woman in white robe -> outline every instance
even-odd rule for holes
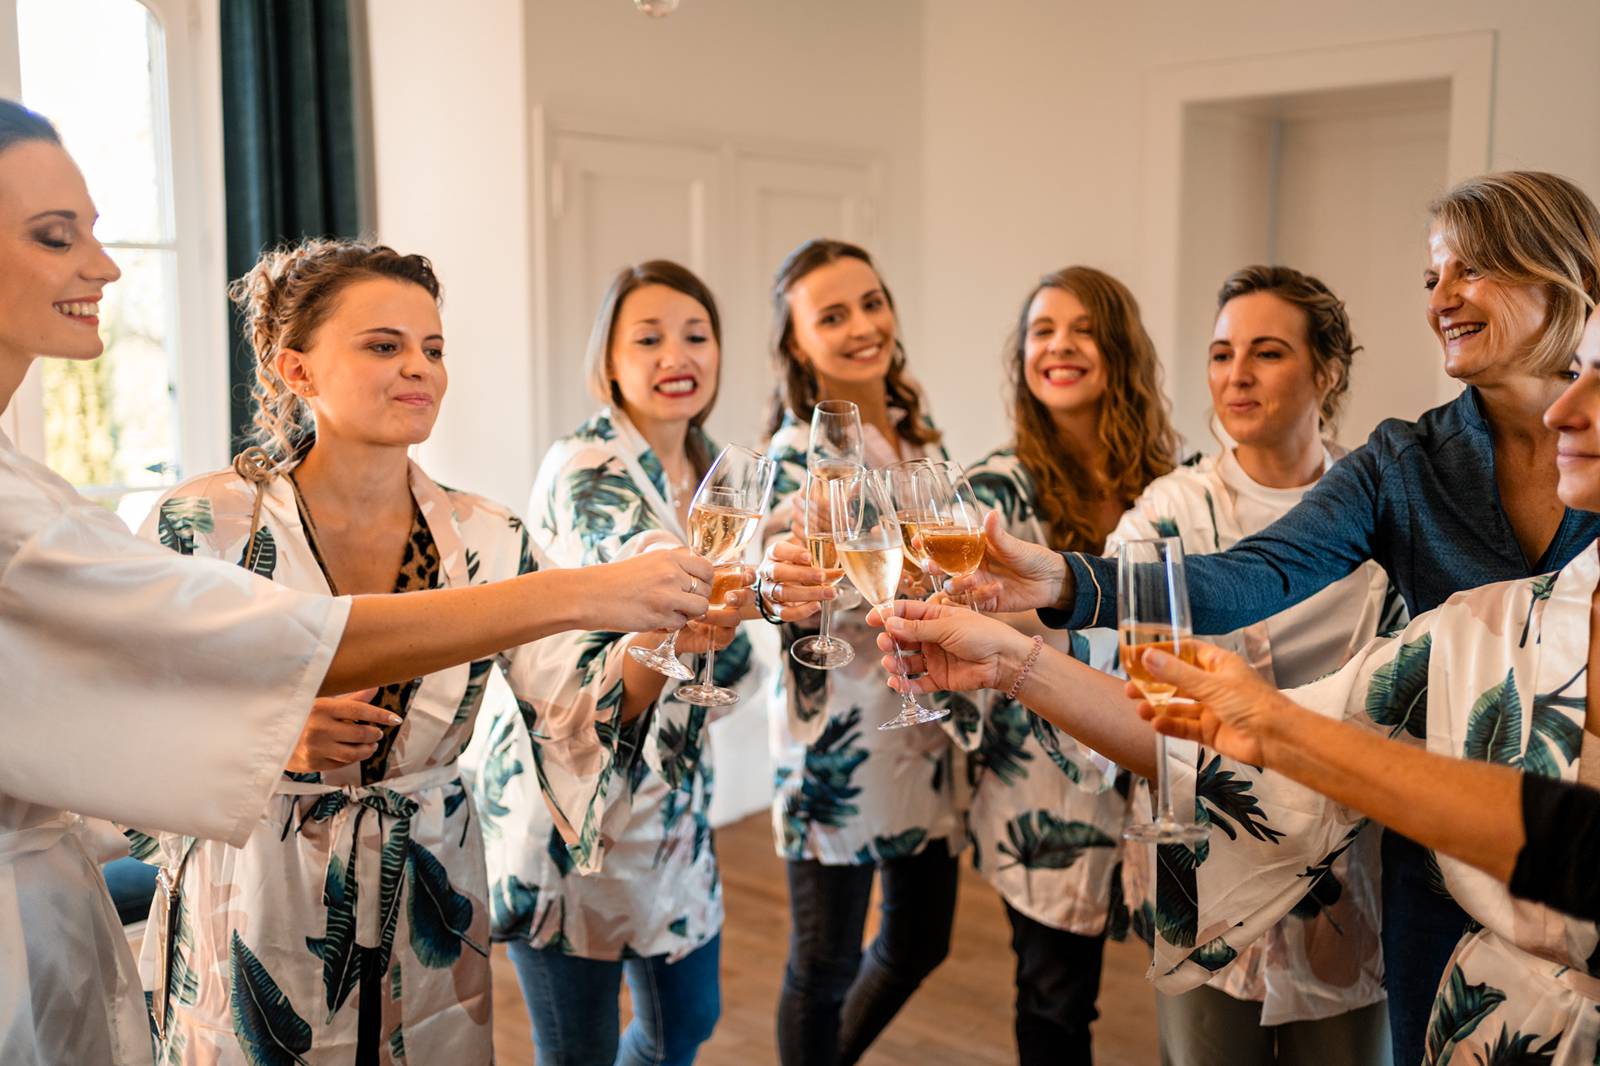
[[[111,830],[87,825],[84,815],[243,843],[266,804],[317,694],[345,692],[438,669],[573,627],[645,629],[703,615],[710,569],[684,555],[665,555],[604,575],[543,573],[485,588],[353,600],[305,595],[271,585],[229,564],[184,559],[143,542],[0,434],[0,704],[7,740],[0,748],[0,1062],[24,1064],[150,1063],[150,1030],[139,980],[96,862],[115,854]],[[95,205],[49,122],[9,101],[0,101],[0,406],[4,410],[38,355],[92,360],[102,351],[96,314],[100,293],[120,274],[92,234]],[[169,758],[175,738],[181,738],[189,764],[176,773]],[[701,596],[684,591],[698,578]]]

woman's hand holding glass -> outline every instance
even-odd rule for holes
[[[983,561],[977,569],[965,576],[952,579],[949,583],[950,593],[969,602],[977,610],[993,613],[1021,612],[1052,607],[1062,600],[1065,582],[1071,581],[1070,572],[1060,554],[1044,546],[1020,539],[1008,533],[998,512],[990,511],[983,521]]]
[[[876,608],[866,616],[869,624],[887,629],[876,639],[891,686],[898,691],[912,693],[945,691],[1008,690],[1034,646],[1031,639],[1002,621],[950,603],[911,600],[895,603],[894,614],[886,619]],[[894,654],[897,641],[904,654],[905,677]]]
[[[1193,641],[1196,665],[1190,665],[1172,655],[1150,650],[1144,653],[1143,666],[1155,679],[1176,685],[1176,695],[1194,702],[1152,705],[1132,681],[1127,686],[1128,697],[1140,700],[1138,711],[1162,735],[1194,741],[1222,754],[1254,766],[1265,766],[1273,732],[1292,717],[1293,704],[1237,655],[1208,643]]]
[[[811,552],[792,535],[770,544],[761,568],[762,594],[767,603],[769,612],[787,622],[803,621],[818,614],[824,603],[834,600],[838,596],[837,583],[842,571],[820,569],[812,565]]]

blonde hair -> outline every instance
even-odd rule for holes
[[[1548,311],[1543,331],[1527,358],[1527,368],[1536,373],[1553,373],[1566,368],[1571,359],[1588,314],[1600,297],[1600,213],[1591,199],[1571,181],[1553,174],[1533,171],[1507,171],[1479,176],[1460,183],[1430,205],[1429,218],[1455,255],[1485,275],[1515,284],[1543,286],[1548,298]]]
[[[265,252],[251,270],[230,285],[228,295],[235,305],[255,356],[251,439],[277,469],[285,467],[305,452],[315,437],[310,408],[283,380],[276,366],[277,355],[285,349],[304,350],[310,346],[316,331],[332,311],[337,295],[352,282],[372,278],[388,278],[418,284],[439,304],[442,291],[430,261],[422,255],[403,255],[386,246],[350,239],[307,239]]]
[[[1179,444],[1161,387],[1161,370],[1155,347],[1143,325],[1135,298],[1122,282],[1092,267],[1071,266],[1044,276],[1023,301],[1016,329],[1007,345],[1007,361],[1012,382],[1012,420],[1016,432],[1016,457],[1034,482],[1037,508],[1052,549],[1101,552],[1104,542],[1090,520],[1090,499],[1086,490],[1096,482],[1067,445],[1048,408],[1030,391],[1025,372],[1028,314],[1034,298],[1045,288],[1058,288],[1077,296],[1088,313],[1090,330],[1105,367],[1106,390],[1098,406],[1096,434],[1106,453],[1105,481],[1125,511],[1151,481],[1173,470]]]
[[[768,434],[775,433],[789,410],[802,422],[809,422],[819,398],[819,384],[814,367],[795,355],[793,317],[788,297],[794,285],[820,267],[849,257],[861,261],[876,273],[890,311],[895,311],[894,299],[870,255],[860,246],[839,240],[818,238],[805,242],[788,255],[778,269],[772,289],[773,315],[769,346],[778,380],[769,410]],[[894,428],[902,439],[920,446],[939,442],[941,434],[924,421],[922,391],[906,370],[906,352],[897,331],[895,349],[884,382],[888,403],[905,411]]]
[[[705,406],[690,419],[691,428],[700,431],[713,410],[720,389],[722,333],[719,308],[709,287],[688,268],[669,260],[651,260],[622,268],[612,281],[602,298],[589,338],[585,360],[585,374],[589,390],[597,401],[622,409],[623,399],[612,368],[611,355],[619,313],[626,298],[639,289],[652,285],[664,286],[695,300],[705,309],[719,354],[712,394]],[[703,476],[710,466],[709,444],[702,432],[690,432],[685,439],[686,452],[698,476]]]

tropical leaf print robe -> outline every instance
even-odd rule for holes
[[[1236,998],[1261,1002],[1263,1026],[1331,1017],[1383,1000],[1377,827],[1363,832],[1319,873],[1310,889],[1287,916],[1212,978],[1209,984]],[[1231,490],[1218,472],[1219,455],[1196,459],[1149,484],[1108,540],[1109,555],[1125,540],[1177,535],[1189,556],[1224,551],[1252,531],[1240,526]],[[1271,836],[1275,830],[1259,821],[1253,769],[1224,766],[1212,753],[1201,753],[1196,821],[1213,823],[1223,835]],[[1369,562],[1342,581],[1368,592],[1358,610],[1325,619],[1329,630],[1349,637],[1339,661],[1349,660],[1401,610],[1381,567]],[[1275,680],[1268,620],[1227,635],[1204,637],[1239,653],[1269,681]],[[1129,846],[1127,893],[1131,899],[1146,899],[1155,853],[1149,846]],[[1320,598],[1333,611],[1343,600],[1335,585],[1308,600],[1311,610]],[[1135,800],[1136,810],[1149,811],[1149,785],[1141,779]]]
[[[947,693],[934,698],[953,712],[943,726],[966,751],[972,794],[965,821],[979,871],[1014,908],[1043,924],[1087,937],[1110,931],[1118,935],[1126,930],[1131,916],[1121,901],[1121,835],[1126,815],[1126,777],[1098,755],[1023,706],[992,691],[971,694]],[[1035,484],[1011,449],[993,452],[966,472],[980,503],[999,512],[1009,533],[1036,543],[1047,543],[1047,533],[1037,513]],[[1053,646],[1103,671],[1115,668],[1116,636],[1106,629],[1080,633],[1043,630],[1041,634]],[[1134,916],[1144,929],[1149,915]]]
[[[620,658],[576,669],[576,639],[556,637],[422,677],[389,755],[385,780],[363,787],[358,764],[319,774],[287,775],[243,847],[184,837],[136,838],[136,852],[182,876],[173,955],[165,974],[170,993],[161,1063],[349,1063],[356,1053],[360,964],[374,958],[382,974],[383,1061],[486,1063],[491,1060],[489,917],[482,840],[456,761],[469,740],[489,672],[499,666],[524,707],[523,723],[532,727],[614,702],[620,681]],[[482,498],[440,487],[412,464],[410,490],[439,551],[441,585],[459,587],[513,577],[539,566],[523,523],[507,510]],[[159,502],[142,534],[184,554],[244,563],[256,489],[227,470],[180,485]],[[251,569],[281,586],[326,594],[329,587],[306,539],[290,484],[280,476],[266,488]],[[163,923],[153,919],[143,959],[147,986],[156,982]]]
[[[775,781],[774,832],[779,855],[792,860],[811,859],[830,865],[862,864],[915,854],[935,840],[946,839],[956,851],[961,840],[955,761],[949,739],[941,729],[923,726],[880,733],[877,726],[899,712],[899,698],[887,686],[873,630],[865,624],[866,603],[850,611],[833,611],[832,633],[856,649],[853,662],[826,672],[798,665],[788,651],[794,641],[816,629],[815,623],[781,626],[783,674],[775,712],[782,707],[782,720],[774,724]],[[769,442],[767,453],[779,462],[767,536],[788,535],[793,509],[792,498],[804,485],[810,428],[790,413]],[[895,448],[871,425],[864,427],[867,465],[877,468],[896,462]]]
[[[1440,607],[1413,620],[1398,636],[1373,641],[1337,674],[1287,693],[1301,705],[1441,754],[1493,761],[1564,780],[1576,780],[1585,706],[1590,601],[1600,575],[1593,545],[1557,574],[1490,585],[1456,594]],[[1593,1066],[1600,1051],[1600,932],[1593,921],[1581,921],[1513,897],[1494,877],[1442,856],[1437,860],[1444,885],[1478,925],[1464,936],[1441,982],[1426,1040],[1428,1066],[1536,1063],[1552,1066]],[[1181,992],[1207,979],[1217,963],[1244,949],[1299,903],[1320,870],[1346,846],[1362,825],[1356,813],[1288,780],[1222,759],[1219,766],[1251,781],[1267,834],[1212,832],[1199,853],[1171,854],[1159,869],[1158,894],[1172,901],[1160,926],[1155,969],[1157,988]],[[1174,784],[1192,798],[1193,771]]]
[[[670,698],[676,683],[670,681],[656,705],[629,724],[621,722],[619,702],[613,713],[568,719],[560,730],[521,729],[515,707],[494,707],[476,788],[487,842],[495,939],[523,941],[593,959],[666,956],[677,960],[719,933],[724,910],[708,814],[714,777],[707,728],[725,709],[696,707]],[[550,449],[541,465],[530,502],[535,541],[560,565],[577,566],[608,562],[684,542],[666,500],[666,482],[659,459],[621,413],[606,408]],[[746,707],[759,695],[750,641],[741,633],[715,661],[718,682],[739,687]],[[625,633],[584,633],[583,668],[623,649]]]

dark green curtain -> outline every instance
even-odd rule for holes
[[[355,236],[359,229],[359,176],[349,13],[346,0],[222,0],[220,14],[227,233],[227,269],[230,280],[247,272],[264,249],[306,236]],[[235,452],[250,424],[249,390],[253,377],[253,355],[234,311],[230,371],[230,412]]]

